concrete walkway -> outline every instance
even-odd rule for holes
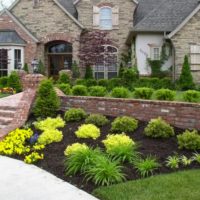
[[[77,188],[47,172],[37,167],[32,165],[28,165],[20,161],[6,157],[0,155],[0,200],[97,200],[96,198]]]

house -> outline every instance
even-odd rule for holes
[[[184,56],[190,54],[191,69],[196,82],[200,82],[200,44],[199,40],[200,34],[199,26],[200,22],[200,6],[197,0],[16,0],[7,11],[5,8],[0,14],[0,76],[8,74],[12,70],[18,68],[26,63],[30,66],[36,60],[40,60],[45,64],[47,76],[55,76],[62,69],[66,66],[71,68],[73,60],[79,61],[80,40],[83,32],[87,30],[91,31],[100,30],[107,32],[111,38],[115,41],[115,45],[107,45],[103,46],[102,54],[109,51],[116,56],[108,63],[102,58],[94,67],[94,76],[100,78],[111,78],[117,75],[121,55],[132,48],[132,60],[133,64],[137,65],[140,74],[147,76],[151,74],[151,68],[148,61],[163,59],[162,70],[172,69],[174,77],[178,77],[180,73]],[[6,57],[10,58],[8,62],[4,61]]]

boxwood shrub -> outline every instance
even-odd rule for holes
[[[105,96],[107,92],[105,87],[101,86],[93,86],[89,88],[89,94],[92,96],[100,97],[104,97]]]
[[[115,98],[128,98],[129,96],[129,90],[123,87],[117,87],[113,89],[111,93],[111,96]]]
[[[168,138],[172,136],[174,136],[175,132],[174,134],[174,129],[160,117],[156,119],[152,119],[149,123],[147,127],[146,127],[144,131],[145,135],[153,138]]]
[[[156,99],[159,100],[173,101],[175,98],[176,92],[168,89],[159,89],[161,90],[157,90],[155,93]]]
[[[93,124],[99,127],[101,127],[109,123],[109,120],[104,116],[100,114],[90,114],[86,119],[86,121],[85,119],[86,124]]]
[[[65,121],[79,121],[85,118],[86,118],[87,114],[86,113],[83,109],[79,108],[72,108],[67,111],[65,113],[64,117]]]
[[[86,83],[87,88],[88,87],[96,86],[97,85],[97,81],[94,79],[87,79],[85,85]]]
[[[70,84],[60,83],[62,84],[58,84],[57,86],[64,94],[69,95],[71,94],[71,88]]]
[[[76,85],[74,86],[73,86],[72,90],[72,94],[76,96],[87,96],[88,94],[87,87],[83,85]]]
[[[109,80],[108,83],[108,90],[112,90],[113,88],[120,87],[123,85],[123,82],[121,78],[113,78]]]
[[[105,79],[101,79],[99,80],[98,81],[98,85],[101,86],[106,87],[107,89],[109,81]]]
[[[200,92],[193,90],[189,90],[185,92],[184,91],[183,97],[184,101],[189,102],[196,102],[200,101]]]
[[[142,88],[135,88],[134,94],[135,98],[142,99],[150,99],[152,95],[154,90],[151,88],[144,87]]]

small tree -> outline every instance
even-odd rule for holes
[[[11,72],[10,76],[8,78],[8,86],[16,90],[16,92],[21,92],[22,90],[22,86],[20,80],[20,78],[16,71],[12,71],[14,72]]]
[[[80,76],[79,66],[78,65],[76,61],[74,61],[72,65],[72,77],[75,78],[79,78]]]
[[[60,101],[54,89],[53,84],[51,80],[47,79],[42,81],[38,90],[34,108],[33,111],[36,117],[46,118],[47,117],[55,117],[56,113],[59,108],[60,104]]]
[[[187,54],[184,58],[184,61],[181,74],[178,82],[181,89],[184,90],[193,89],[195,85],[193,81],[193,78],[191,73],[190,66],[188,59],[188,58]]]
[[[91,67],[92,66],[86,66],[85,77],[85,79],[93,79],[93,71]]]
[[[40,59],[39,61],[38,68],[38,73],[43,74],[41,75],[45,75],[45,68],[43,63]]]
[[[23,69],[25,72],[29,73],[29,68],[27,63],[25,63]]]

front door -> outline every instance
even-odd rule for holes
[[[5,76],[9,75],[8,74],[8,50],[6,49],[0,49],[0,77]]]

